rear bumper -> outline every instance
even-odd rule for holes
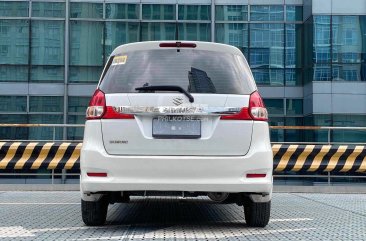
[[[259,138],[253,138],[250,150],[245,156],[125,156],[111,155],[107,154],[102,143],[101,133],[96,126],[88,125],[85,131],[90,131],[94,133],[89,142],[85,139],[81,153],[81,190],[85,193],[91,193],[105,191],[140,191],[144,190],[167,191],[191,191],[214,192],[240,192],[263,193],[271,193],[272,189],[272,171],[273,165],[272,152],[268,136],[268,128],[266,133],[253,133],[254,136],[259,135]],[[87,176],[87,172],[105,172],[109,175],[106,177],[91,177]],[[246,173],[266,173],[266,178],[247,178]],[[255,132],[256,128],[252,128]],[[259,132],[261,128],[257,128]]]

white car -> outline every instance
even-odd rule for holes
[[[265,107],[245,58],[239,49],[228,45],[205,42],[154,41],[127,44],[118,47],[114,50],[105,67],[96,90],[89,104],[86,115],[86,122],[83,145],[81,152],[81,195],[82,218],[86,225],[101,225],[105,223],[109,203],[128,202],[131,196],[168,195],[195,196],[206,195],[214,201],[220,203],[235,203],[244,206],[245,219],[248,226],[265,227],[269,221],[273,181],[272,177],[273,159],[269,136],[268,115]]]

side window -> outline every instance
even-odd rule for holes
[[[114,58],[114,56],[110,56],[110,57],[107,62],[105,67],[100,78],[98,86],[98,88],[104,78],[110,67]]]

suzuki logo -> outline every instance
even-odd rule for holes
[[[173,99],[173,104],[177,106],[181,105],[183,102],[183,98],[179,97]]]

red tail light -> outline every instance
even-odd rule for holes
[[[110,106],[106,106],[105,94],[101,90],[97,89],[94,93],[89,103],[89,107],[87,109],[86,114],[86,118],[87,120],[100,119],[133,119],[134,117],[133,115],[123,114],[121,114],[117,112]]]
[[[229,115],[221,116],[222,121],[223,120],[248,120],[267,121],[268,119],[268,114],[263,101],[257,90],[250,95],[249,103],[249,107],[243,107],[239,113],[233,115]]]
[[[170,42],[168,43],[161,43],[160,42],[159,47],[170,47],[187,48],[196,48],[197,45],[195,43],[191,43],[177,42]]]
[[[246,177],[249,178],[262,178],[266,177],[266,174],[258,173],[250,173],[246,174]]]

